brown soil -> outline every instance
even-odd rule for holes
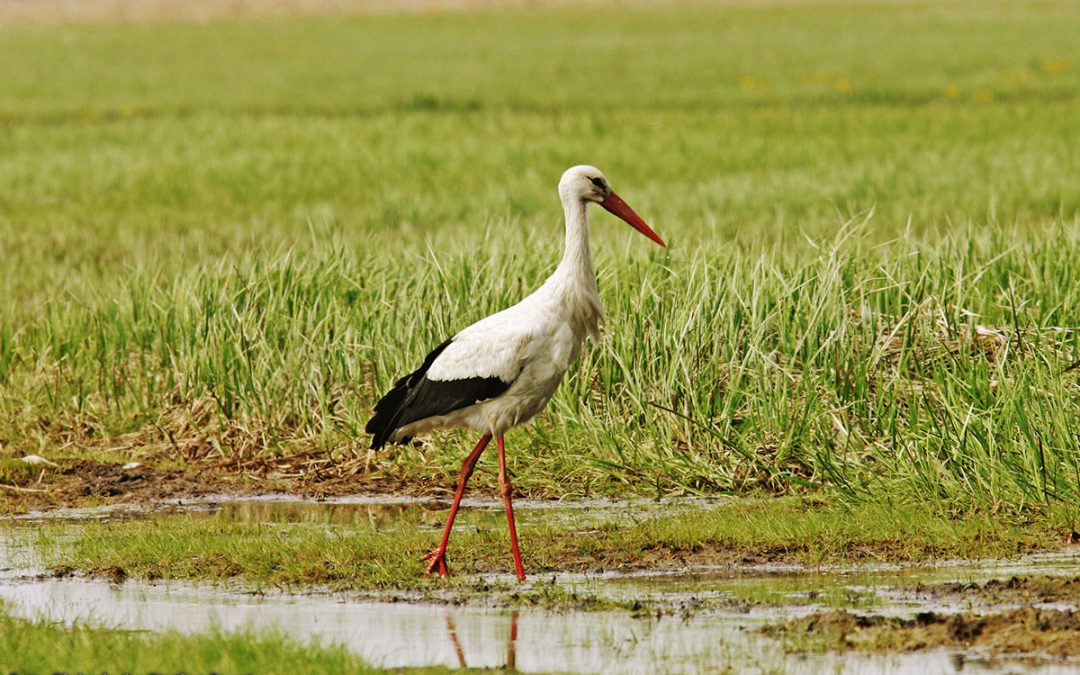
[[[1041,609],[1029,607],[983,615],[924,612],[911,619],[858,615],[842,610],[822,612],[764,629],[767,634],[785,639],[785,646],[790,651],[860,650],[865,651],[911,651],[936,648],[980,648],[995,654],[1040,654],[1058,657],[1080,657],[1080,611]]]

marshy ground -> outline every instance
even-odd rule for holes
[[[441,503],[375,497],[316,502],[277,498],[199,500],[165,504],[154,510],[127,506],[31,514],[8,522],[0,549],[0,598],[5,604],[5,620],[24,640],[0,639],[0,655],[9,660],[30,633],[56,633],[54,622],[76,626],[77,635],[104,633],[106,642],[191,642],[211,655],[237,651],[222,644],[244,638],[260,652],[268,639],[278,639],[283,664],[293,657],[291,645],[321,644],[318,658],[362,668],[467,667],[554,671],[777,671],[864,668],[893,671],[1011,668],[1014,672],[1053,672],[1077,667],[1080,548],[1010,555],[1005,559],[907,561],[867,545],[862,559],[840,554],[809,564],[798,552],[734,555],[694,558],[693,546],[660,559],[647,556],[658,538],[645,545],[620,539],[609,552],[621,552],[631,564],[607,563],[597,533],[648,528],[648,524],[713,516],[714,525],[749,507],[723,500],[668,503],[600,502],[564,506],[527,501],[520,507],[521,527],[535,547],[551,548],[541,533],[558,531],[566,539],[591,539],[589,558],[527,554],[532,579],[518,586],[505,565],[474,555],[478,550],[501,549],[499,503],[482,500],[470,502],[457,531],[456,577],[448,580],[421,579],[415,549],[400,559],[389,552],[365,551],[358,531],[378,531],[377,544],[409,549],[411,539],[437,537]],[[405,566],[406,575],[391,580],[374,568],[387,563]],[[74,640],[70,659],[89,658]],[[205,544],[196,532],[220,541],[221,547]],[[305,566],[321,559],[324,569]],[[358,552],[352,564],[341,556]]]

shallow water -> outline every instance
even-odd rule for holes
[[[914,583],[972,582],[1030,574],[1078,574],[1080,559],[1077,553],[1031,556],[1014,560],[947,564],[924,568],[890,566],[813,569],[773,564],[654,573],[547,576],[530,580],[531,585],[555,583],[563,590],[618,599],[640,599],[672,608],[702,606],[727,608],[638,618],[626,611],[557,611],[382,601],[355,593],[326,594],[254,593],[229,585],[127,581],[119,585],[96,579],[35,577],[33,552],[19,545],[20,537],[0,536],[0,598],[14,615],[72,623],[83,619],[121,628],[199,632],[213,628],[278,629],[298,639],[345,645],[373,665],[389,667],[426,666],[512,667],[527,672],[797,672],[888,672],[907,673],[970,672],[1075,672],[1080,663],[1039,663],[944,650],[912,654],[865,654],[785,655],[779,642],[756,632],[761,625],[833,606],[907,616],[919,611],[960,611],[971,607],[951,607],[930,596],[910,593]],[[245,521],[303,522],[342,525],[364,518],[386,528],[402,522],[440,525],[445,514],[443,503],[400,500],[344,500],[322,503],[262,499],[171,504],[166,507]],[[647,518],[650,506],[612,502],[592,505],[589,509],[533,507],[527,502],[518,507],[523,519],[611,517],[622,509]],[[471,501],[464,527],[504,526],[498,502]],[[115,510],[60,513],[77,528],[79,519],[145,517],[145,512]],[[0,529],[0,533],[26,528],[24,524]],[[698,508],[709,505],[681,504],[674,508]]]
[[[985,663],[942,650],[922,654],[785,656],[775,641],[756,633],[754,629],[784,613],[773,610],[710,613],[692,617],[634,618],[627,612],[559,612],[358,601],[344,596],[274,594],[256,595],[185,583],[148,584],[129,581],[119,585],[97,580],[73,579],[32,580],[7,578],[0,580],[0,596],[15,615],[66,622],[89,620],[122,628],[195,632],[217,628],[279,629],[296,638],[345,645],[375,666],[398,667],[434,665],[482,667],[514,667],[525,672],[700,672],[726,668],[754,672],[820,672],[824,671],[922,673],[994,670],[1008,664],[1013,672],[1076,672],[1069,664],[1038,666],[999,659]]]
[[[1080,576],[1080,550],[1034,554],[1008,560],[946,561],[927,566],[873,565],[832,566],[818,568],[770,563],[737,567],[699,568],[674,572],[614,574],[604,576],[607,596],[618,598],[642,597],[657,589],[669,600],[678,597],[705,599],[726,598],[785,608],[789,614],[795,605],[818,609],[830,607],[871,610],[876,614],[905,617],[924,611],[949,612],[1012,608],[1008,605],[983,606],[971,604],[951,604],[933,595],[912,593],[912,588],[919,584],[930,586],[950,583],[977,584],[992,580],[1036,575],[1055,576]]]

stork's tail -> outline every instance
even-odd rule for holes
[[[374,450],[380,449],[386,445],[396,428],[396,423],[399,418],[409,391],[408,381],[411,375],[400,380],[395,384],[394,388],[376,403],[373,416],[367,423],[365,427],[366,432],[373,435],[370,448]]]
[[[451,340],[446,340],[427,355],[422,365],[415,371],[397,381],[392,389],[375,404],[373,416],[365,426],[365,431],[373,436],[370,448],[374,450],[380,449],[386,445],[400,425],[401,418],[408,406],[413,390],[419,383],[438,355],[450,344]],[[409,438],[402,438],[397,442],[408,442]]]

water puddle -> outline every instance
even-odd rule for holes
[[[647,607],[664,607],[666,612],[584,611],[404,602],[353,593],[254,593],[233,586],[172,582],[152,583],[35,576],[33,555],[10,531],[33,525],[20,521],[0,530],[0,581],[0,600],[13,615],[69,623],[86,619],[103,625],[140,630],[278,629],[299,639],[344,645],[375,666],[393,668],[436,665],[481,668],[507,667],[527,672],[796,672],[984,672],[1075,673],[1078,662],[1008,659],[973,650],[945,650],[889,654],[862,653],[786,655],[780,642],[759,632],[761,626],[832,607],[904,617],[921,612],[971,611],[973,606],[910,590],[915,584],[970,583],[1028,575],[1078,575],[1080,553],[1045,554],[1004,561],[945,564],[924,569],[890,566],[817,569],[775,565],[685,570],[680,572],[558,575],[531,580],[528,589],[554,583],[562,591],[617,600],[639,600]],[[271,499],[171,503],[160,508],[240,521],[315,523],[336,526],[367,520],[383,528],[405,523],[439,526],[445,515],[443,502],[382,499],[317,502]],[[632,513],[635,518],[650,517],[648,505],[613,502],[566,509],[524,502],[518,509],[522,519],[570,518],[580,520]],[[465,527],[504,526],[499,502],[472,501]],[[74,525],[85,519],[147,517],[145,512],[115,509],[59,513]],[[673,507],[700,508],[699,503]]]
[[[755,672],[816,672],[849,669],[860,672],[991,672],[1007,664],[1013,672],[1074,673],[1074,664],[1043,665],[997,659],[988,662],[943,650],[914,654],[838,654],[791,656],[783,654],[777,643],[754,630],[777,616],[775,611],[719,612],[690,617],[635,618],[627,612],[559,612],[358,601],[347,598],[280,594],[252,595],[185,583],[145,584],[131,581],[118,585],[103,581],[79,579],[21,580],[0,580],[0,597],[15,615],[69,622],[86,619],[118,627],[146,630],[178,629],[194,633],[216,628],[280,629],[295,637],[345,645],[373,665],[393,668],[431,665],[516,668],[524,672],[696,672],[726,669]]]
[[[167,500],[144,505],[120,504],[98,507],[57,509],[46,512],[32,512],[0,518],[0,522],[24,523],[37,521],[64,522],[115,520],[127,518],[147,518],[173,513],[201,513],[234,522],[293,523],[344,525],[365,521],[377,526],[442,524],[450,504],[449,500],[388,496],[365,496],[334,498],[316,501],[284,496],[233,497],[225,495],[185,500]],[[638,521],[683,510],[697,510],[720,506],[730,500],[720,498],[663,501],[647,500],[592,500],[569,502],[530,500],[514,500],[515,513],[521,523],[569,521],[582,525],[621,516]],[[505,518],[502,500],[466,498],[462,500],[461,520],[476,518],[475,526],[503,523]]]

